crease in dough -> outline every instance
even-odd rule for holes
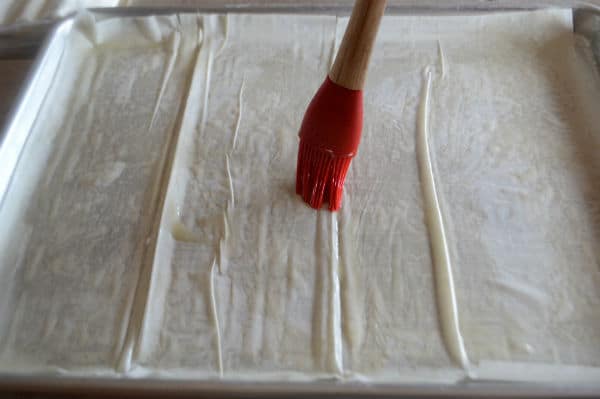
[[[236,147],[238,134],[242,117],[243,107],[243,93],[245,86],[245,76],[244,76],[241,83],[239,92],[238,101],[238,115],[234,132],[231,149],[229,153],[230,155],[234,152]]]
[[[233,182],[231,173],[230,162],[229,154],[225,154],[226,165],[226,169],[228,181],[229,186],[230,194],[229,202],[231,206],[231,208],[235,208],[235,198]]]
[[[218,262],[219,270],[219,274],[223,275],[226,271],[225,263],[225,259],[227,259],[227,250],[226,246],[229,235],[229,221],[232,207],[230,201],[226,206],[226,210],[222,212],[222,234],[218,246],[219,259]],[[233,197],[233,190],[232,195]]]
[[[223,234],[219,242],[219,273],[223,275],[224,271],[223,263],[226,258],[226,250],[225,248],[229,230],[229,221],[232,215],[232,211],[235,207],[235,193],[230,164],[230,156],[233,156],[236,147],[238,135],[243,114],[243,94],[245,86],[245,76],[243,76],[238,95],[238,113],[231,146],[230,150],[225,154],[226,164],[226,169],[230,193],[230,199],[226,205],[226,209],[223,213]],[[228,31],[228,16],[224,20],[225,26],[225,42],[227,39]],[[224,42],[217,55],[222,51],[225,44]]]
[[[153,127],[160,105],[163,96],[168,82],[172,73],[174,65],[177,59],[179,46],[181,39],[181,35],[179,31],[174,31],[170,36],[167,43],[170,54],[169,59],[166,70],[163,75],[161,85],[154,107],[153,112],[150,123],[149,128]]]
[[[424,210],[429,237],[433,261],[438,312],[443,340],[451,358],[465,370],[469,370],[469,362],[459,325],[458,311],[450,257],[442,214],[437,194],[435,178],[433,174],[428,138],[429,99],[431,89],[432,75],[431,66],[425,67],[417,120],[417,139],[416,146],[418,167],[424,201]]]
[[[209,285],[209,292],[211,303],[211,310],[215,331],[216,336],[217,358],[219,373],[219,375],[222,379],[223,375],[223,371],[222,348],[221,337],[219,321],[218,317],[217,304],[215,292],[214,282],[215,268],[216,258],[212,263],[210,268]]]
[[[221,21],[222,26],[223,24],[224,36],[223,42],[222,44],[219,48],[216,53],[216,56],[219,56],[226,46],[229,36],[229,14],[225,14],[220,17]]]
[[[204,76],[204,95],[202,101],[202,115],[200,119],[200,132],[204,131],[206,128],[206,118],[208,114],[208,95],[210,91],[210,80],[212,69],[214,55],[213,46],[213,40],[208,34],[206,38],[198,37],[199,43],[202,39],[204,45],[202,46],[208,51],[206,63],[206,72]],[[199,16],[202,20],[202,25],[203,29],[199,29],[200,32],[202,32],[207,28],[206,26],[208,23],[207,18]]]
[[[439,62],[439,66],[442,79],[446,77],[446,65],[445,58],[441,42],[438,38],[437,42],[438,56]]]
[[[215,286],[214,282],[215,276],[215,266],[217,259],[214,258],[210,268],[209,285],[209,290],[211,305],[211,312],[215,333],[217,356],[217,363],[219,375],[222,379],[224,373],[223,370],[222,344],[221,339],[220,325],[218,315],[218,306],[215,291]],[[205,46],[208,53],[207,58],[205,81],[205,85],[202,114],[200,122],[201,130],[204,131],[206,124],[208,109],[208,101],[210,90],[211,75],[215,53],[213,49],[214,45],[212,40],[208,40],[208,42]],[[226,257],[224,243],[228,235],[228,229],[227,216],[224,211],[223,216],[223,230],[222,235],[219,241],[218,254],[218,261],[219,272],[223,274],[223,264]],[[228,154],[225,154],[226,168],[230,186],[232,202],[234,197],[232,180],[230,171]],[[214,29],[212,18],[202,17],[203,25],[207,25],[207,22],[211,24],[211,29]]]
[[[233,181],[230,164],[230,156],[232,156],[235,150],[238,134],[242,116],[242,108],[243,92],[245,84],[245,78],[244,78],[240,87],[238,98],[238,115],[234,131],[231,148],[225,155],[227,176],[229,185],[230,197],[226,205],[226,209],[223,213],[223,233],[219,243],[219,273],[223,275],[224,269],[223,265],[226,251],[225,247],[228,237],[229,225],[229,221],[232,215],[232,211],[235,207],[235,194]]]

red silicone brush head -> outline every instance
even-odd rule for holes
[[[319,209],[324,202],[328,202],[330,211],[340,209],[344,182],[351,161],[357,151],[362,130],[363,108],[362,91],[347,89],[332,82],[328,77],[319,89],[308,107],[299,132],[300,140],[297,168],[296,183],[296,191],[312,208]]]

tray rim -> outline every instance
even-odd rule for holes
[[[50,88],[52,79],[42,79],[39,72],[50,64],[54,72],[58,68],[64,47],[54,48],[61,44],[56,41],[71,30],[74,20],[71,16],[63,20],[54,26],[49,33],[43,40],[41,50],[33,62],[27,74],[22,87],[18,94],[8,115],[4,126],[0,131],[0,158],[3,166],[0,170],[0,208],[8,191],[8,190],[22,151],[28,140],[29,133],[37,118],[30,118],[28,112],[32,108],[36,111],[40,109]],[[11,146],[20,145],[16,153],[10,153]],[[45,94],[39,99],[33,94],[40,90]],[[57,58],[55,52],[59,52]],[[19,135],[25,135],[22,139]]]
[[[524,397],[597,397],[600,392],[600,383],[569,384],[559,383],[542,383],[483,381],[471,381],[452,384],[433,383],[405,384],[386,384],[324,380],[312,382],[268,381],[254,382],[234,380],[198,380],[161,378],[109,377],[75,377],[59,375],[20,376],[0,374],[0,392],[15,391],[37,393],[76,393],[121,395],[125,394],[170,395],[184,396],[201,394],[213,397],[247,396],[282,397],[337,395],[360,398],[367,397],[471,397],[492,396],[501,398]]]

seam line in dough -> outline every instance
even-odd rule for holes
[[[429,65],[424,71],[423,83],[418,111],[417,127],[417,140],[416,145],[418,166],[424,201],[424,209],[434,269],[434,280],[436,288],[437,307],[442,335],[446,348],[451,358],[465,370],[469,370],[469,362],[460,330],[457,305],[451,264],[444,224],[436,188],[436,184],[432,169],[431,156],[429,150],[428,134],[429,100],[431,87],[432,75]]]

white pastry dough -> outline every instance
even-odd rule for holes
[[[385,17],[365,89],[365,124],[361,146],[348,174],[342,208],[337,214],[309,209],[293,191],[299,127],[306,105],[327,73],[348,19],[329,16],[249,15],[196,15],[82,22],[49,95],[65,106],[58,115],[55,104],[45,104],[24,154],[16,177],[0,212],[0,285],[0,368],[4,371],[44,369],[132,376],[279,380],[356,379],[378,382],[451,382],[465,379],[599,381],[600,374],[599,162],[600,120],[592,105],[599,103],[600,81],[584,43],[573,36],[570,11],[552,10],[475,16]]]

